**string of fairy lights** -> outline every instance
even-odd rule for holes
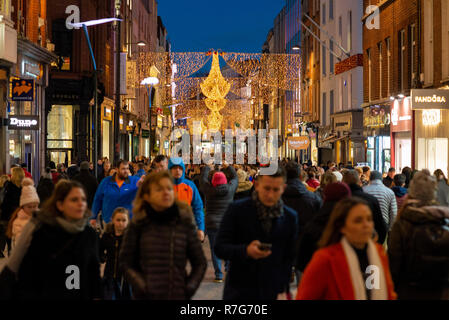
[[[133,71],[134,79],[128,77],[128,82],[134,82],[133,87],[137,88],[142,80],[150,75],[152,70],[157,69],[165,79],[160,79],[161,83],[158,88],[161,105],[179,104],[176,108],[176,118],[188,117],[188,126],[192,128],[193,121],[202,121],[204,127],[225,129],[239,127],[243,129],[251,127],[251,121],[263,118],[263,104],[276,103],[280,95],[288,95],[287,104],[299,103],[293,100],[296,95],[288,92],[298,92],[301,62],[301,56],[296,54],[229,53],[225,52],[216,53],[217,52],[140,52],[136,62],[136,67]],[[285,116],[287,121],[294,118],[290,108],[286,108]]]

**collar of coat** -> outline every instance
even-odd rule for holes
[[[110,181],[112,184],[116,183],[116,179],[117,173],[113,173],[115,174],[111,177]],[[124,180],[125,184],[130,184],[130,181],[129,176]]]
[[[191,207],[187,204],[183,202],[177,201],[176,200],[176,204],[178,208],[179,214],[180,217],[182,221],[190,222],[194,224],[195,222],[193,213]],[[141,210],[136,212],[133,212],[133,216],[132,221],[136,223],[143,223],[147,221],[148,221],[148,217],[144,209]]]

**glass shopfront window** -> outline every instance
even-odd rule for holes
[[[69,149],[73,148],[73,105],[53,105],[51,111],[48,115],[47,120],[48,135],[47,142],[47,149]]]
[[[391,165],[391,140],[389,136],[378,136],[374,137],[368,137],[367,142],[367,160],[368,164],[372,170],[378,171],[382,173],[388,171]]]

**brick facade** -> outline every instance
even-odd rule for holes
[[[363,30],[364,68],[364,102],[367,103],[375,101],[381,101],[389,98],[389,96],[395,96],[401,93],[407,95],[413,86],[412,83],[411,67],[413,63],[413,69],[415,73],[415,81],[419,80],[418,65],[418,48],[420,47],[418,43],[418,8],[417,1],[403,0],[374,1],[364,0],[364,13],[369,4],[374,5],[380,5],[380,30],[374,29],[370,30],[364,26]],[[403,88],[401,88],[400,69],[400,31],[405,30],[405,40]],[[371,80],[371,97],[369,97],[369,67],[368,50],[371,50],[371,63],[372,67]],[[413,61],[411,57],[411,47],[412,25],[416,26],[413,33],[416,42],[413,53]],[[388,74],[387,39],[390,38],[390,77]],[[379,72],[380,68],[379,46],[380,42],[382,45],[382,72]],[[382,92],[380,92],[380,76],[382,73]],[[366,22],[367,15],[366,14],[362,23]]]

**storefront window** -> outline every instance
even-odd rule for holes
[[[440,169],[444,172],[447,177],[448,174],[447,166],[448,160],[448,138],[432,138],[428,139],[424,138],[418,138],[418,170],[427,169],[432,173],[436,170]]]
[[[102,144],[103,156],[104,157],[108,157],[106,158],[111,159],[109,147],[110,145],[110,122],[108,121],[103,121]]]
[[[51,111],[48,115],[47,120],[48,135],[47,144],[48,149],[71,149],[73,146],[73,105],[53,105]]]

